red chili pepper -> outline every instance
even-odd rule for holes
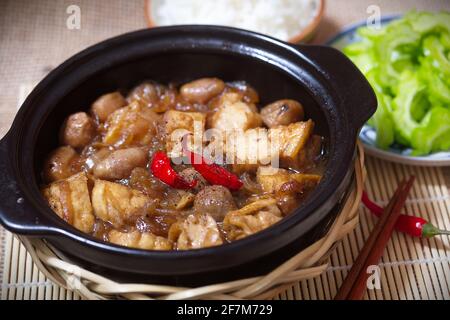
[[[242,187],[243,183],[236,175],[230,172],[226,169],[214,163],[210,163],[202,156],[196,153],[192,152],[188,150],[186,145],[187,139],[183,138],[182,146],[184,152],[189,159],[191,164],[195,170],[201,174],[207,181],[213,185],[221,185],[231,190],[238,190]]]
[[[154,154],[151,165],[151,170],[154,176],[170,186],[179,189],[189,189],[195,187],[197,183],[197,180],[193,180],[192,182],[188,182],[173,169],[171,165],[170,160],[164,152],[159,151]]]
[[[203,157],[195,153],[188,151],[186,151],[187,156],[190,158],[191,164],[194,168],[197,171],[210,183],[214,185],[221,185],[231,190],[238,190],[242,187],[243,183],[236,175],[230,172],[224,168],[214,163],[208,164]],[[201,161],[195,161],[195,159],[201,159]]]
[[[427,238],[432,237],[438,235],[450,235],[450,231],[445,230],[441,230],[436,227],[424,219],[420,217],[411,216],[407,215],[400,215],[396,223],[395,228],[396,230],[401,232],[406,233],[414,237],[423,237]],[[367,194],[364,190],[362,197],[362,201],[367,208],[374,214],[379,217],[382,213],[384,209],[369,199]]]

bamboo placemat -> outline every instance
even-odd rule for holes
[[[145,23],[142,16],[143,1],[106,0],[92,1],[80,0],[44,1],[0,1],[0,40],[2,47],[0,54],[0,79],[8,79],[0,82],[0,137],[6,132],[16,112],[16,107],[31,89],[48,71],[73,54],[89,45],[114,35],[144,27]],[[380,264],[382,289],[367,291],[365,299],[450,299],[450,240],[448,236],[432,239],[414,239],[395,232]],[[419,215],[441,228],[450,229],[450,198],[448,189],[450,178],[450,170],[438,168],[424,168],[396,165],[368,157],[366,163],[368,174],[366,189],[371,197],[379,203],[385,203],[399,180],[406,175],[415,174],[417,179],[406,208],[408,213]],[[31,258],[19,241],[0,227],[0,299],[79,299],[79,296],[50,283],[32,262]],[[278,299],[329,299],[334,296],[373,226],[375,220],[367,210],[360,207],[360,224],[337,248],[331,259],[331,267],[319,278],[298,283],[287,289]],[[345,25],[366,18],[368,5],[376,3],[380,6],[382,14],[404,11],[413,8],[433,10],[449,7],[446,0],[427,1],[355,0],[334,0],[326,7],[325,18],[318,31],[317,42],[321,42]],[[65,26],[67,16],[66,9],[71,3],[81,7],[81,30],[68,30]]]

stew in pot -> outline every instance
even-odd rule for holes
[[[62,125],[60,133],[60,146],[48,155],[42,171],[43,186],[42,193],[56,214],[79,230],[118,245],[151,250],[183,250],[215,246],[241,239],[271,226],[290,214],[318,184],[324,169],[325,157],[323,138],[314,133],[314,121],[305,118],[303,107],[299,101],[288,99],[275,101],[258,109],[259,101],[258,92],[245,82],[226,83],[218,78],[202,78],[177,87],[148,81],[137,86],[125,96],[118,92],[104,94],[93,102],[88,112],[78,112],[69,116]]]

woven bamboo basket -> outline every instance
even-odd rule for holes
[[[326,235],[273,270],[266,275],[193,288],[147,284],[131,283],[121,283],[84,269],[72,263],[44,240],[19,236],[19,240],[23,243],[38,268],[54,283],[64,288],[75,292],[85,299],[103,300],[110,299],[159,299],[163,300],[172,299],[271,299],[296,282],[316,277],[323,273],[329,267],[329,257],[338,243],[355,228],[359,221],[358,210],[365,180],[364,155],[362,146],[358,142],[358,153],[355,163],[355,173],[352,188],[339,213]]]

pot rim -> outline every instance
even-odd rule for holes
[[[329,199],[333,198],[333,194],[343,182],[351,167],[353,154],[347,153],[340,158],[341,163],[333,163],[330,157],[326,166],[326,174],[318,186],[296,210],[276,224],[257,233],[240,240],[214,247],[177,251],[179,250],[160,251],[129,248],[108,243],[82,232],[60,219],[51,209],[45,201],[40,193],[37,185],[25,185],[17,164],[10,164],[15,179],[22,179],[21,190],[26,201],[29,201],[37,214],[43,215],[53,224],[47,229],[49,234],[40,234],[40,236],[49,237],[62,235],[86,245],[110,252],[154,259],[167,259],[171,260],[187,257],[202,257],[221,254],[239,249],[252,248],[262,242],[273,241],[275,250],[283,245],[276,244],[276,237],[287,230],[300,225],[309,220],[315,221],[309,229],[313,227],[322,217],[317,215],[318,210],[322,208]],[[187,26],[179,26],[161,27],[136,31],[117,36],[94,45],[74,55],[55,69],[41,81],[25,101],[15,118],[12,127],[1,143],[7,141],[8,153],[12,154],[13,159],[23,163],[18,156],[22,136],[20,133],[27,115],[34,103],[34,99],[55,81],[64,79],[64,73],[69,71],[84,60],[98,55],[107,50],[111,50],[117,45],[122,45],[129,41],[136,41],[143,37],[150,36],[163,36],[168,33],[191,32],[208,33],[212,38],[211,31],[217,38],[221,37],[220,33],[238,35],[243,42],[251,40],[273,46],[310,64],[316,69],[310,59],[298,48],[269,36],[235,28],[220,26],[203,26],[189,25]],[[347,128],[347,135],[354,135],[352,141],[347,141],[351,150],[355,151],[357,127],[352,130]],[[20,233],[21,227],[3,222],[6,226]],[[315,70],[317,77],[323,77],[321,70]],[[29,161],[28,165],[32,165],[33,161]],[[286,69],[280,71],[286,74]],[[322,112],[326,112],[321,106]]]

